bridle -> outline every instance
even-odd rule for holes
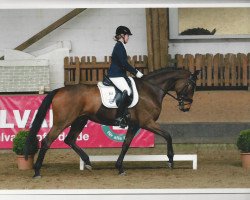
[[[187,93],[186,92],[189,86],[191,86],[193,91],[195,90],[196,84],[196,79],[193,75],[189,75],[191,76],[187,79],[187,81],[185,85],[177,96],[178,97],[176,97],[168,92],[166,94],[170,96],[176,100],[178,101],[180,107],[181,105],[182,107],[189,104],[192,104],[193,100],[191,98],[187,97]]]

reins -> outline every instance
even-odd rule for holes
[[[178,98],[171,94],[172,93],[167,92],[165,93],[174,99],[178,101]]]

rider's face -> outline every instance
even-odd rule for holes
[[[129,36],[127,33],[124,37],[124,41],[125,45],[127,42],[128,44]]]

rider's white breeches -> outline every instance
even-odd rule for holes
[[[123,77],[112,77],[114,78],[110,78],[110,79],[114,84],[117,88],[123,92],[125,90],[127,90],[129,97],[131,94],[131,90],[126,81]]]

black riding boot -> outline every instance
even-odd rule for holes
[[[126,113],[127,104],[127,100],[128,96],[126,89],[125,91],[123,91],[120,103],[117,110],[116,118],[117,126],[118,124],[121,128],[125,128],[127,125],[127,119],[128,121],[127,117],[128,113]]]

